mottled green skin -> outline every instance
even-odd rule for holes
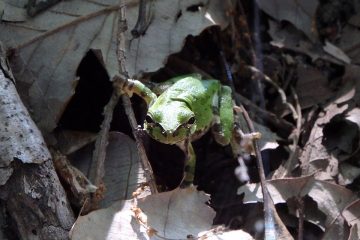
[[[201,80],[200,75],[194,74],[174,78],[154,87],[152,91],[140,82],[135,80],[129,80],[125,83],[121,82],[114,84],[120,93],[125,92],[130,96],[134,93],[144,98],[149,106],[148,113],[144,125],[146,131],[152,138],[163,143],[170,144],[176,144],[184,151],[187,156],[185,168],[185,175],[181,185],[182,187],[187,186],[193,182],[196,162],[196,157],[191,144],[191,141],[202,135],[212,126],[215,139],[220,145],[229,145],[232,134],[233,124],[233,106],[230,87],[221,85],[218,80]],[[153,91],[161,95],[157,97]]]
[[[201,80],[192,76],[188,76],[177,81],[157,98],[154,104],[149,107],[148,114],[157,124],[154,127],[145,122],[145,128],[151,137],[161,142],[168,144],[175,144],[185,140],[187,138],[191,138],[194,133],[200,134],[211,126],[213,121],[213,117],[212,104],[214,96],[217,94],[221,86],[218,80]],[[191,117],[195,117],[195,123],[191,124],[187,124]]]

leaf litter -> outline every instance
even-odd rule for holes
[[[292,158],[284,155],[276,166],[270,158],[269,172],[286,168],[290,177],[267,180],[267,188],[284,222],[289,225],[293,218],[300,223],[290,225],[306,239],[313,233],[316,239],[357,239],[360,234],[357,191],[360,176],[359,149],[359,76],[357,39],[359,22],[359,3],[351,1],[334,0],[324,3],[275,0],[269,1],[256,0],[257,5],[269,25],[268,29],[254,29],[268,33],[268,38],[264,37],[264,55],[278,63],[268,68],[273,84],[261,83],[266,95],[265,112],[260,112],[274,123],[281,119],[294,129],[287,135],[264,120],[256,128],[265,134],[261,144],[263,152],[282,150],[296,160],[289,168],[286,161]],[[263,198],[256,174],[251,172],[251,163],[245,159],[249,172],[249,178],[253,183],[235,183],[231,178],[237,163],[230,162],[223,168],[231,168],[231,177],[224,178],[230,186],[214,188],[214,181],[209,174],[199,184],[209,195],[193,188],[173,190],[144,197],[136,196],[132,199],[131,193],[146,182],[137,156],[135,142],[122,135],[111,133],[108,151],[105,199],[100,209],[79,217],[73,228],[71,239],[141,239],[200,237],[202,239],[228,239],[241,236],[245,239],[261,238],[263,230],[246,227],[246,216],[262,219],[261,213],[256,212],[254,203],[261,202]],[[114,33],[117,26],[118,1],[61,1],[32,17],[28,16],[25,7],[26,1],[6,1],[0,1],[1,20],[0,29],[2,33],[0,38],[10,51],[10,61],[21,97],[31,112],[34,120],[48,140],[68,102],[74,94],[78,82],[77,69],[87,51],[93,51],[107,72],[110,82],[119,71],[116,56],[116,41]],[[192,1],[164,1],[152,1],[153,18],[145,35],[135,38],[127,32],[127,69],[130,76],[161,79],[173,74],[183,74],[179,69],[199,69],[203,72],[220,78],[218,63],[206,54],[217,48],[206,46],[204,51],[196,39],[206,39],[206,33],[215,34],[207,27],[218,25],[233,43],[238,42],[233,47],[223,43],[222,49],[232,62],[231,72],[236,77],[247,78],[235,53],[239,51],[244,62],[250,56],[242,53],[251,51],[229,30],[235,31],[231,22],[241,18],[240,12],[227,10],[235,5],[231,2],[210,1],[197,5]],[[90,159],[91,147],[85,146],[94,139],[92,134],[81,135],[76,144],[68,144],[66,140],[57,147],[73,157],[72,163],[82,169],[76,160],[86,161]],[[127,18],[129,29],[134,26],[137,18],[137,1],[128,1]],[[220,202],[221,195],[226,195],[226,190],[231,189],[232,197],[237,200],[236,205],[226,206],[230,198]],[[209,173],[223,174],[220,164],[214,164],[206,169]],[[300,109],[303,118],[297,121],[295,111],[284,108],[290,104]],[[230,231],[222,227],[213,227],[214,223],[224,224],[242,230]],[[248,86],[235,81],[242,87],[238,92],[247,96]],[[222,211],[232,212],[224,221]],[[286,95],[285,102],[279,99],[278,93]],[[253,215],[246,215],[246,208],[253,210]],[[260,111],[256,107],[250,105],[251,110]],[[146,190],[140,190],[143,195],[149,194]],[[195,151],[202,153],[205,149],[199,148]],[[200,156],[199,168],[203,167]],[[221,37],[215,41],[222,42]],[[134,182],[128,180],[133,176]]]

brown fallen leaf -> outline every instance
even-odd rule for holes
[[[360,200],[358,199],[350,204],[343,210],[342,215],[350,226],[352,226],[352,231],[355,236],[355,234],[359,236],[360,236]]]
[[[275,204],[280,203],[286,203],[290,198],[297,197],[303,198],[306,195],[312,198],[317,204],[318,209],[326,215],[323,223],[319,215],[315,216],[311,214],[305,214],[305,219],[311,222],[315,222],[322,228],[328,228],[337,233],[336,237],[343,234],[342,230],[344,227],[344,221],[340,215],[347,205],[354,201],[358,197],[353,192],[339,185],[330,183],[328,182],[314,179],[314,176],[307,176],[305,177],[277,179],[268,181],[268,190]],[[261,188],[259,184],[248,184],[238,188],[238,194],[244,193],[244,203],[262,202],[262,197]]]
[[[119,239],[149,239],[148,232],[153,237],[150,239],[186,239],[188,235],[197,236],[211,230],[213,220],[215,213],[206,203],[210,197],[202,192],[198,192],[194,187],[184,189],[176,189],[172,191],[148,196],[144,198],[137,199],[137,205],[135,200],[119,201],[114,203],[111,207],[95,211],[85,216],[79,217],[72,230],[70,236],[72,240],[79,239],[110,239],[114,240]]]

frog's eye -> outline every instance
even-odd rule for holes
[[[187,124],[191,124],[191,125],[195,123],[195,117],[190,117],[187,123]]]
[[[154,121],[150,115],[146,115],[145,119],[147,123],[151,124],[155,122]]]

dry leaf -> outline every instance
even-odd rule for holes
[[[71,240],[80,239],[109,239],[113,240],[120,239],[148,239],[147,230],[151,230],[152,234],[157,233],[150,239],[162,239],[157,236],[164,237],[170,239],[185,239],[189,234],[196,236],[204,231],[211,229],[212,223],[215,213],[205,202],[210,198],[202,192],[196,191],[194,187],[183,189],[176,189],[172,191],[153,195],[138,200],[137,208],[134,208],[132,201],[120,201],[108,208],[96,211],[84,216],[79,217],[72,230],[71,235]],[[136,220],[135,216],[141,216],[142,225]]]
[[[360,236],[360,200],[356,200],[358,201],[355,201],[348,206],[344,210],[342,213],[342,215],[350,226],[352,226],[352,231],[354,235],[356,235]]]
[[[139,199],[138,205],[147,216],[148,225],[157,230],[158,234],[163,237],[171,239],[186,239],[187,234],[188,235],[198,236],[200,232],[211,229],[213,218],[215,217],[215,213],[206,203],[210,198],[202,192],[198,192],[194,187],[183,189],[178,188],[172,191],[149,196],[149,197],[143,199]]]
[[[272,180],[267,181],[268,189],[274,204],[280,203],[284,203],[289,199],[293,197],[301,197],[308,195],[317,203],[319,210],[326,214],[325,226],[330,226],[331,223],[336,220],[345,207],[350,203],[356,199],[356,195],[351,191],[341,186],[324,181],[319,180],[315,180],[313,176],[305,176],[307,177],[292,178],[288,178]],[[238,188],[238,194],[244,193],[244,203],[262,202],[262,194],[260,184],[248,184]]]
[[[95,1],[76,0],[72,1],[62,1],[33,18],[24,18],[23,13],[13,11],[9,8],[24,9],[26,4],[14,5],[8,0],[5,4],[3,17],[10,16],[13,22],[4,22],[0,25],[1,39],[7,47],[12,49],[15,53],[11,59],[11,63],[23,97],[33,111],[33,116],[40,129],[45,133],[51,132],[55,127],[67,103],[74,92],[74,87],[77,83],[76,72],[78,65],[88,51],[93,50],[108,72],[110,80],[119,72],[119,66],[116,54],[117,31],[119,0]],[[224,27],[227,21],[225,14],[225,5],[219,0],[209,0],[195,12],[188,10],[188,7],[193,5],[193,1],[162,0],[153,2],[153,19],[145,35],[135,40],[129,35],[125,44],[127,48],[127,70],[130,76],[144,72],[155,71],[162,67],[168,55],[180,50],[186,36],[199,34],[204,28],[218,24]],[[126,9],[128,26],[131,30],[136,23],[138,11],[137,4],[129,0]]]
[[[104,198],[100,203],[101,207],[108,207],[115,201],[128,199],[132,198],[132,193],[140,186],[146,183],[146,180],[143,169],[140,162],[135,141],[128,136],[124,134],[116,132],[109,132],[109,142],[107,148],[105,164],[105,170],[104,183],[106,187],[106,190]],[[87,174],[91,165],[92,154],[93,150],[92,146],[89,146],[71,156],[72,164],[82,171],[85,174]]]
[[[305,33],[308,38],[314,42],[317,39],[312,27],[312,21],[315,15],[315,13],[318,3],[317,1],[307,1],[285,0],[256,0],[260,8],[268,14],[279,21],[285,20],[290,22],[300,30]]]
[[[268,31],[272,38],[270,44],[279,48],[289,49],[290,50],[307,55],[314,61],[318,59],[323,59],[330,62],[337,64],[344,64],[344,62],[337,59],[326,53],[323,48],[316,44],[310,41],[302,32],[297,29],[290,23],[284,24],[280,24],[274,21],[269,20],[269,31]]]

